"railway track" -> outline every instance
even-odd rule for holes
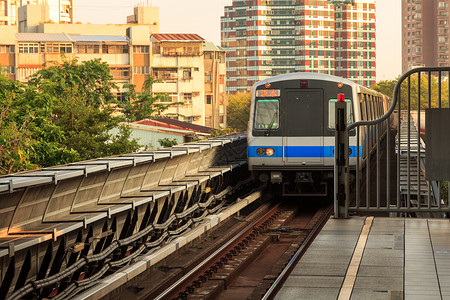
[[[112,299],[132,298],[137,299],[251,299],[272,298],[276,290],[272,285],[279,285],[290,272],[289,267],[295,265],[295,261],[300,257],[331,214],[331,205],[313,205],[305,203],[310,201],[303,201],[303,205],[298,201],[283,201],[271,206],[267,204],[247,216],[233,219],[235,225],[227,225],[214,234],[217,237],[223,236],[218,243],[201,242],[197,244],[197,250],[187,250],[158,267],[158,271],[153,272],[154,276],[149,276],[140,280],[121,292],[107,298]],[[165,272],[166,276],[157,273]],[[190,254],[194,258],[189,261]],[[199,248],[202,254],[197,253]]]

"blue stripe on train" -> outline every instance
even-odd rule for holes
[[[334,146],[284,146],[285,153],[285,157],[293,157],[291,158],[300,157],[320,157],[329,158],[334,157]],[[274,155],[270,157],[283,157],[282,146],[248,146],[248,157],[268,157],[266,154],[262,155],[258,155],[256,151],[259,148],[270,148],[274,149]],[[352,153],[348,156],[352,157],[356,157],[356,146],[350,146]],[[360,145],[360,156],[361,154],[361,147]]]

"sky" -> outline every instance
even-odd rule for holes
[[[101,24],[117,24],[126,22],[126,16],[133,14],[133,7],[138,4],[158,6],[160,10],[160,33],[197,33],[206,40],[220,45],[220,17],[224,15],[224,6],[231,5],[232,0],[95,0],[74,0],[74,22]],[[401,74],[401,1],[395,0],[376,0],[376,35],[377,43],[376,47],[377,81],[393,79]]]

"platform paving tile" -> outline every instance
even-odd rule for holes
[[[441,300],[443,299],[439,296],[423,295],[417,295],[414,294],[410,295],[405,295],[405,300]]]
[[[324,300],[337,299],[339,294],[340,288],[305,288],[287,287],[283,287],[274,298],[276,300]]]
[[[351,232],[351,233],[343,231],[321,231],[321,233],[316,237],[314,241],[321,241],[332,240],[343,241],[347,241],[352,242],[350,241],[355,241],[358,239],[360,232]]]
[[[344,264],[348,266],[349,263],[351,258],[351,255],[333,255],[326,257],[321,257],[314,255],[305,255],[305,256],[301,258],[301,262],[306,263],[315,263],[319,261],[323,263],[332,264]]]
[[[388,257],[403,258],[404,255],[403,250],[389,249],[375,249],[367,248],[364,250],[363,261],[365,257]]]
[[[375,218],[367,241],[356,279],[351,299],[404,299],[440,299],[450,299],[450,223],[446,221],[421,219],[401,219]],[[355,217],[345,220],[330,219],[308,251],[295,268],[275,299],[336,299],[346,271],[363,225],[365,218],[361,217]]]
[[[337,240],[333,240],[331,237],[326,239],[314,240],[313,245],[308,248],[310,249],[314,247],[331,248],[354,248],[354,244],[355,246],[357,239],[355,238],[357,237],[346,240],[341,239]]]
[[[381,290],[379,291],[371,289],[354,289],[351,295],[351,300],[368,300],[366,299],[375,300],[401,300],[403,299],[403,295],[402,291],[383,291]]]
[[[361,264],[366,265],[374,265],[381,266],[385,265],[399,267],[403,267],[403,257],[391,257],[384,255],[366,255],[364,254],[362,259]]]
[[[381,277],[392,276],[401,277],[403,276],[403,272],[402,268],[397,267],[393,266],[379,266],[365,265],[361,264],[359,268],[357,276],[362,276],[362,277],[366,276],[373,277]]]
[[[296,276],[301,275],[307,275],[305,276],[314,275],[337,276],[345,276],[348,266],[347,264],[341,264],[337,263],[333,264],[325,263],[317,263],[319,262],[312,263],[308,263],[300,261],[294,269],[292,270],[291,274]]]
[[[282,287],[300,287],[321,288],[325,288],[329,287],[336,288],[340,288],[343,282],[344,276],[301,276],[291,275],[285,282]]]
[[[357,276],[355,283],[354,288],[370,289],[379,290],[388,290],[399,291],[403,290],[403,278],[395,277],[384,277],[366,276],[368,277]]]
[[[308,249],[309,250],[307,254],[304,256],[315,256],[319,258],[322,257],[333,255],[337,255],[341,256],[342,255],[346,255],[351,257],[353,254],[353,248],[335,248],[317,247],[313,247]]]

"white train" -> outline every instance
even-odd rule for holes
[[[262,181],[279,184],[284,195],[327,195],[327,187],[332,186],[334,159],[335,131],[335,104],[339,93],[344,95],[347,106],[347,124],[362,120],[373,120],[378,118],[386,112],[389,106],[387,98],[382,94],[355,83],[349,80],[334,76],[314,73],[292,73],[274,77],[255,83],[252,89],[251,113],[248,128],[248,156],[249,168],[255,177]],[[358,144],[355,129],[350,134],[349,142],[350,164],[350,169],[355,171],[357,151],[359,146],[360,166],[363,166],[368,153],[377,145],[374,134],[375,126],[370,129],[361,129]],[[381,130],[386,132],[386,126],[382,125]]]

